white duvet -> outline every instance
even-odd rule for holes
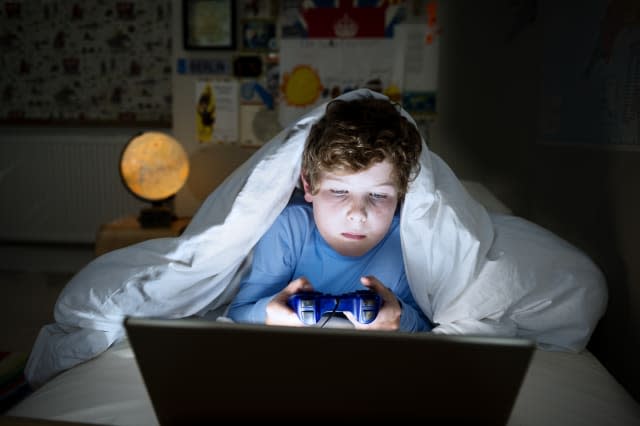
[[[407,275],[414,297],[427,316],[437,323],[434,333],[519,336],[535,340],[542,349],[578,351],[584,348],[605,309],[607,299],[606,284],[600,271],[586,255],[560,238],[528,221],[514,216],[491,214],[470,195],[447,165],[423,144],[420,173],[410,185],[401,212],[401,237]],[[301,155],[310,126],[323,114],[324,106],[320,106],[283,131],[258,151],[208,197],[180,237],[151,240],[105,254],[86,265],[64,288],[55,306],[55,323],[43,327],[33,347],[25,373],[32,386],[38,386],[60,372],[100,354],[124,336],[122,321],[127,316],[178,318],[199,315],[224,306],[231,300],[250,257],[251,249],[283,209],[298,182]],[[346,93],[341,98],[384,97],[377,93],[364,89]]]

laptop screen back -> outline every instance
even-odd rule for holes
[[[127,318],[125,327],[160,424],[184,424],[256,420],[303,422],[363,420],[432,421],[441,424],[506,424],[535,347],[530,341],[516,339],[446,336],[433,334],[267,326],[193,320],[168,320]]]

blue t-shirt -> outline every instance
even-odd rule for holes
[[[317,292],[337,295],[366,289],[360,282],[360,276],[373,275],[394,293],[399,300],[402,307],[400,331],[429,331],[432,326],[417,305],[410,291],[405,273],[400,240],[399,219],[398,212],[394,217],[387,235],[374,247],[362,256],[343,256],[329,246],[316,228],[311,204],[301,201],[294,196],[292,200],[257,244],[254,250],[251,270],[241,283],[238,293],[230,305],[228,316],[236,322],[265,323],[266,307],[270,300],[293,280],[305,276]]]

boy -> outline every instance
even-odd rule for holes
[[[399,208],[410,181],[417,173],[422,141],[416,128],[387,100],[368,98],[349,101],[336,100],[329,103],[323,117],[312,127],[303,152],[301,179],[305,200],[296,195],[256,245],[250,273],[242,280],[238,293],[230,305],[228,315],[234,321],[296,326],[304,325],[287,303],[288,298],[297,292],[312,291],[337,295],[362,290],[363,286],[374,291],[381,297],[383,304],[375,320],[368,324],[359,323],[349,311],[344,314],[356,329],[428,331],[432,326],[413,299],[405,274],[400,239]]]

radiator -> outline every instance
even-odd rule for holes
[[[100,224],[124,216],[138,213],[145,203],[133,196],[122,184],[118,168],[120,154],[125,144],[139,130],[133,129],[52,129],[48,128],[30,129],[0,129],[0,241],[93,243]]]

